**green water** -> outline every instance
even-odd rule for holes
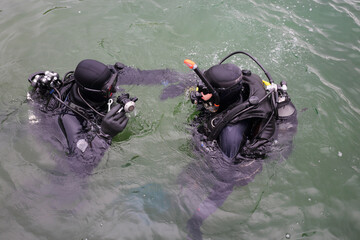
[[[190,134],[186,125],[195,109],[184,95],[163,101],[159,97],[164,86],[123,86],[126,90],[140,99],[137,105],[137,116],[131,118],[126,132],[117,137],[92,175],[85,179],[80,179],[55,172],[54,156],[61,155],[52,146],[41,142],[29,132],[29,106],[24,102],[29,85],[26,79],[30,73],[41,70],[53,70],[61,74],[74,69],[77,63],[84,58],[93,58],[110,65],[118,61],[130,66],[145,69],[169,68],[184,73],[189,71],[183,63],[184,58],[191,58],[203,69],[210,67],[232,51],[241,50],[251,53],[267,68],[276,82],[287,80],[291,97],[299,111],[299,124],[292,154],[286,161],[265,164],[261,173],[248,185],[235,188],[224,204],[205,221],[201,228],[204,239],[333,239],[357,239],[360,234],[360,145],[359,140],[360,106],[359,89],[360,61],[360,2],[356,0],[286,0],[267,1],[263,0],[238,1],[202,0],[175,1],[163,0],[136,1],[54,0],[3,0],[0,4],[0,204],[0,239],[110,239],[186,239],[186,223],[197,207],[185,203],[192,198],[203,198],[200,184],[190,195],[184,195],[178,178],[190,164],[200,160],[191,153]],[[261,73],[246,57],[236,57],[233,61],[240,66]]]

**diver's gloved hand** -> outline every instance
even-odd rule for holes
[[[101,124],[101,131],[106,134],[110,135],[112,137],[116,136],[119,133],[126,127],[128,120],[126,116],[124,111],[118,112],[122,106],[119,104],[115,106],[104,116],[104,117]]]

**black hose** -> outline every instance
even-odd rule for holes
[[[230,54],[220,61],[219,65],[223,63],[226,60],[232,56],[238,54],[243,54],[251,58],[263,71],[268,79],[270,83],[274,83],[274,82],[269,72],[265,70],[265,69],[254,57],[247,53],[242,51],[238,51],[234,52]]]
[[[63,101],[61,99],[61,95],[59,91],[57,90],[59,89],[54,88],[54,89],[59,96],[58,98],[54,93],[53,96],[54,98],[66,107],[73,111],[75,113],[87,120],[89,123],[93,125],[95,129],[99,129],[99,126],[94,123],[93,122],[89,120],[90,119],[75,109],[71,107]]]

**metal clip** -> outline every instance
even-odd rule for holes
[[[111,109],[111,105],[113,104],[113,99],[110,98],[107,104],[108,106],[108,113]]]

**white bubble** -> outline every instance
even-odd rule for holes
[[[288,233],[286,233],[285,236],[286,239],[290,239],[291,235]]]
[[[338,151],[338,156],[341,157],[342,157],[342,152]]]

